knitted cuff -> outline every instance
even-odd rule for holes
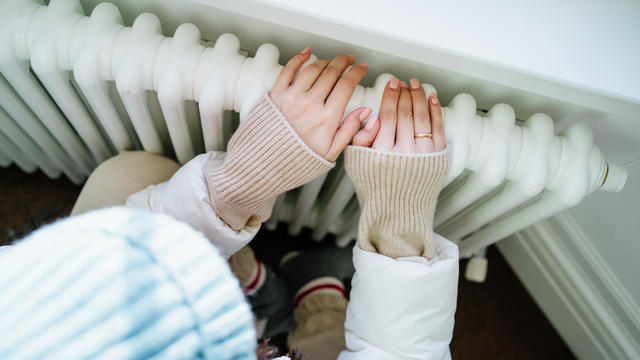
[[[327,276],[315,279],[309,282],[297,291],[294,297],[294,307],[296,307],[306,299],[312,296],[320,295],[320,294],[337,296],[345,298],[345,289],[342,281],[333,277]]]
[[[349,146],[345,152],[345,166],[346,172],[353,183],[359,200],[361,211],[358,239],[358,246],[362,249],[394,258],[409,256],[422,256],[430,260],[434,254],[434,245],[432,238],[434,213],[438,195],[441,189],[442,183],[448,171],[448,153],[446,149],[440,152],[425,154],[403,154],[379,151],[364,147]]]
[[[253,251],[249,246],[245,246],[228,259],[228,263],[231,270],[234,275],[238,280],[245,295],[252,294],[258,291],[264,284],[267,274],[265,265],[257,259]]]
[[[223,164],[210,161],[205,165],[205,174],[212,203],[217,215],[233,229],[238,230],[248,225],[256,225],[268,219],[277,195],[306,183],[332,168],[334,164],[315,153],[303,142],[266,94],[254,107],[232,137],[227,148],[227,155]]]

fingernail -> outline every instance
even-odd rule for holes
[[[407,88],[408,87],[406,82],[402,81],[401,80],[400,84],[403,88]]]
[[[368,68],[368,64],[366,63],[361,63],[360,66],[367,68]]]
[[[389,87],[394,90],[398,88],[399,81],[396,77],[392,77],[390,81],[389,82]]]
[[[436,94],[434,93],[432,93],[430,97],[431,97],[431,103],[435,105],[436,104],[438,104],[438,99]]]
[[[369,130],[373,128],[378,119],[379,118],[375,115],[368,120],[365,126],[365,129]]]
[[[420,88],[420,83],[417,78],[414,78],[410,79],[410,84],[412,89],[416,90]]]
[[[359,117],[360,121],[364,121],[370,114],[372,111],[372,109],[368,107],[367,107],[360,113]]]
[[[308,46],[304,48],[300,53],[300,54],[305,55],[309,53],[310,51],[310,46]]]

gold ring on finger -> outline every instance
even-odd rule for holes
[[[432,133],[428,133],[424,132],[426,133],[416,133],[414,134],[414,138],[432,138]]]

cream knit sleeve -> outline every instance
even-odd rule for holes
[[[448,152],[445,148],[442,152],[423,154],[403,154],[379,151],[364,147],[350,146],[345,150],[345,169],[355,188],[359,200],[361,212],[357,244],[362,249],[394,258],[409,256],[421,256],[431,260],[435,251],[433,236],[433,218],[438,195],[441,189],[442,183],[448,171]]]
[[[304,184],[332,168],[335,165],[314,152],[302,140],[266,94],[253,108],[234,134],[227,147],[227,155],[223,163],[210,160],[205,166],[205,176],[212,205],[217,215],[234,230],[239,230],[247,226],[254,226],[268,219],[277,195]]]

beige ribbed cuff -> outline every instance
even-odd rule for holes
[[[306,183],[332,168],[334,164],[312,151],[299,137],[269,97],[267,94],[261,98],[238,128],[229,142],[225,160],[221,166],[210,160],[205,166],[205,174],[212,203],[217,215],[234,230],[239,230],[247,226],[256,225],[268,219],[277,195]]]
[[[345,169],[355,188],[360,203],[361,213],[359,228],[358,243],[361,249],[382,254],[394,258],[409,256],[422,256],[430,260],[434,253],[434,244],[432,240],[434,211],[442,183],[448,171],[448,153],[446,149],[440,152],[427,154],[403,154],[379,151],[364,147],[349,146],[345,152]]]
[[[231,270],[238,280],[242,288],[246,287],[255,279],[259,264],[252,249],[247,245],[246,245],[228,259],[228,263]]]

